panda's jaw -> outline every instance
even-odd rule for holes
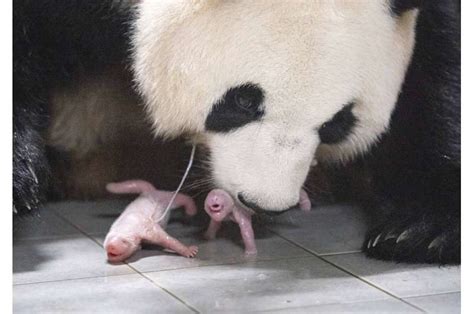
[[[256,122],[229,133],[209,133],[207,144],[210,151],[210,163],[212,175],[216,185],[230,193],[235,200],[239,200],[242,205],[256,212],[268,212],[272,213],[283,212],[297,204],[299,199],[299,193],[309,171],[318,142],[318,137],[310,128],[293,130],[269,123],[263,122]]]

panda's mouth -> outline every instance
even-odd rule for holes
[[[254,212],[259,215],[263,214],[269,216],[276,216],[280,215],[293,208],[294,207],[291,207],[281,211],[277,211],[267,210],[261,207],[252,201],[246,200],[242,193],[238,193],[237,197],[241,204],[243,204],[246,208],[250,209]]]

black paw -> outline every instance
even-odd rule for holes
[[[369,232],[363,246],[363,250],[367,256],[378,259],[400,262],[427,263],[450,264],[460,264],[460,222],[459,217],[444,217],[432,216],[434,217],[405,218],[393,217]]]
[[[48,185],[49,171],[48,163],[45,151],[44,141],[41,135],[40,121],[43,117],[39,115],[32,110],[27,111],[14,108],[13,151],[13,209],[14,213],[27,213],[37,208],[44,201]]]
[[[46,193],[44,183],[45,171],[42,166],[28,161],[19,161],[14,165],[13,184],[13,212],[16,214],[21,214],[29,212],[38,208],[45,199],[45,195]]]

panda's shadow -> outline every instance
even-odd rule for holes
[[[16,248],[17,244],[14,240],[13,259],[13,274],[18,273],[24,273],[33,272],[41,268],[40,266],[45,263],[55,258],[55,256],[43,252],[35,247],[30,245],[20,249]]]
[[[14,217],[12,227],[12,233],[13,239],[12,243],[13,253],[13,273],[33,272],[39,269],[42,264],[54,259],[55,259],[54,253],[46,251],[40,247],[62,239],[57,239],[46,232],[42,232],[49,229],[48,218],[44,218],[44,212],[37,210],[37,211],[22,216]],[[68,238],[74,238],[70,234]]]

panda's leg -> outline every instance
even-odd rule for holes
[[[425,1],[418,17],[416,33],[416,44],[410,67],[407,72],[404,85],[392,117],[389,133],[381,142],[379,151],[374,154],[376,165],[372,172],[375,179],[373,183],[379,197],[382,201],[382,206],[393,205],[391,212],[373,229],[368,234],[364,249],[368,256],[403,262],[427,262],[443,264],[460,263],[460,190],[461,164],[460,149],[461,145],[460,70],[461,55],[460,18],[459,1]]]
[[[415,133],[416,137],[413,147],[405,147],[402,139],[409,138],[409,134],[400,133],[400,139],[395,132],[379,156],[380,164],[373,169],[377,197],[381,200],[374,208],[379,211],[385,208],[390,208],[381,218],[375,228],[369,231],[363,249],[370,257],[401,262],[415,262],[449,264],[460,264],[460,205],[461,171],[459,147],[460,129],[458,111],[454,110],[451,114],[435,115],[428,111],[424,113],[425,122],[423,132]]]
[[[36,104],[28,106],[23,103],[18,103],[14,99],[13,114],[13,209],[15,213],[26,213],[37,208],[45,199],[46,191],[48,186],[49,170],[45,149],[45,144],[41,133],[44,129],[47,119],[47,115],[42,108],[44,108],[43,104]],[[40,100],[36,99],[36,103]]]
[[[378,212],[388,208],[382,215],[375,227],[369,231],[363,248],[368,256],[381,259],[402,262],[414,262],[448,264],[460,264],[460,178],[461,174],[460,155],[457,150],[459,137],[458,131],[448,135],[444,134],[447,130],[460,129],[455,126],[448,127],[444,118],[428,125],[433,127],[424,134],[418,134],[417,147],[411,149],[404,147],[400,151],[405,155],[397,155],[393,149],[384,150],[393,158],[380,155],[384,161],[373,169],[375,177],[374,183],[378,200],[374,207]],[[432,141],[441,138],[445,139],[437,144]],[[395,146],[402,147],[401,142],[397,140]],[[424,146],[419,145],[424,142]],[[434,129],[441,126],[438,130]]]

